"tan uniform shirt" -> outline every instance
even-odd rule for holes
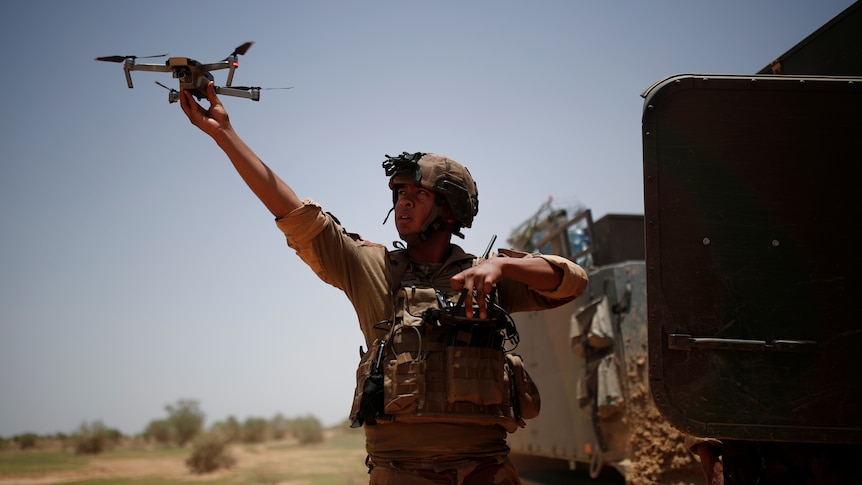
[[[285,234],[288,243],[322,280],[342,290],[354,306],[367,346],[385,335],[385,330],[375,330],[375,324],[393,317],[394,305],[392,293],[390,261],[384,246],[361,240],[358,236],[347,233],[337,221],[312,200],[305,200],[304,205],[277,221],[278,228]],[[440,457],[447,454],[483,456],[505,453],[509,450],[505,444],[506,432],[501,426],[467,426],[442,423],[405,424],[380,422],[376,425],[366,426],[367,448],[374,458],[393,459]],[[583,269],[565,258],[545,255],[521,255],[525,257],[541,257],[562,270],[564,275],[560,287],[552,291],[536,291],[516,281],[504,279],[498,285],[498,302],[508,312],[529,311],[551,308],[571,301],[586,289],[587,277]],[[460,247],[453,245],[449,259],[443,266],[468,257]],[[439,274],[447,279],[456,273],[449,274],[445,269]]]

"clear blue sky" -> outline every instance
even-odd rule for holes
[[[388,245],[396,236],[393,227],[381,225],[391,202],[380,163],[386,153],[432,150],[467,164],[479,183],[480,213],[463,246],[480,253],[493,233],[503,245],[509,233],[551,195],[563,206],[579,203],[591,208],[596,218],[609,213],[642,213],[641,92],[657,80],[678,73],[754,73],[853,3],[847,0],[613,1],[247,1],[33,1],[8,4],[0,17],[0,43],[3,47],[0,188],[0,434],[72,432],[84,421],[99,420],[126,433],[138,433],[177,399],[198,399],[209,423],[227,418],[315,415],[329,425],[345,419],[349,409],[361,336],[352,308],[338,291],[317,280],[285,244],[269,213],[248,191],[214,143],[192,126],[155,80],[175,86],[169,74],[134,72],[135,89],[127,89],[120,65],[94,62],[94,56],[167,54],[205,61],[221,60],[243,41],[257,42],[242,59],[234,84],[295,88],[264,92],[260,102],[224,97],[234,125],[260,156],[304,197],[316,198],[351,230]]]

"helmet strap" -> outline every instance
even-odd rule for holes
[[[440,198],[433,208],[418,234],[401,237],[405,242],[410,243],[427,240],[432,233],[443,230],[463,239],[464,237],[460,230],[460,226],[458,223],[452,224],[447,224],[443,219],[441,215],[441,207],[445,203],[445,199]],[[388,220],[389,216],[393,213],[395,208],[396,192],[393,190],[393,206],[388,212],[383,222],[384,226]]]
[[[412,237],[418,237],[418,240],[423,241],[427,240],[432,233],[442,229],[444,224],[440,215],[440,205],[436,204],[435,203],[429,216],[424,223],[419,234]]]
[[[383,222],[383,225],[385,225],[388,220],[388,219],[390,216],[394,211],[394,205],[387,213],[387,214]]]

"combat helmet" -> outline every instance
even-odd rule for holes
[[[467,168],[451,159],[437,154],[420,152],[412,153],[403,152],[397,156],[386,155],[387,160],[382,163],[386,175],[390,177],[389,187],[392,191],[393,208],[397,201],[397,186],[406,183],[413,183],[435,192],[438,198],[438,205],[447,204],[457,222],[454,227],[449,228],[454,235],[464,238],[459,228],[471,227],[474,218],[478,212],[478,192],[476,184]],[[423,230],[419,237],[424,239],[429,233],[443,228],[443,224],[439,217],[439,213],[436,209],[423,225]]]

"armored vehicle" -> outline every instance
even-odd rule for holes
[[[649,387],[658,410],[676,428],[690,435],[719,440],[726,483],[862,483],[862,380],[855,373],[862,365],[862,332],[854,302],[862,292],[862,254],[853,241],[862,221],[858,197],[862,147],[862,8],[856,3],[755,75],[678,75],[658,82],[644,93],[643,147]]]
[[[574,302],[552,311],[514,315],[521,337],[519,350],[542,393],[542,414],[509,439],[518,468],[586,468],[593,479],[612,467],[629,483],[703,483],[700,466],[684,446],[686,438],[712,438],[721,442],[726,483],[780,483],[779,470],[795,470],[812,477],[812,469],[828,470],[831,483],[862,483],[858,465],[862,443],[862,381],[854,374],[862,365],[862,336],[852,301],[861,293],[862,254],[853,243],[862,218],[857,194],[862,163],[862,8],[857,2],[754,75],[677,75],[659,81],[645,91],[643,120],[644,214],[610,214],[594,222],[589,209],[554,209],[549,202],[513,233],[508,242],[517,249],[563,254],[585,266],[590,275],[590,289]]]
[[[524,477],[531,478],[530,470],[558,470],[553,483],[567,476],[567,468],[576,471],[569,475],[571,481],[586,474],[593,478],[633,484],[694,482],[702,480],[699,465],[684,446],[684,435],[669,425],[659,413],[649,395],[647,334],[646,271],[644,259],[644,216],[639,214],[609,214],[593,222],[591,210],[580,207],[561,209],[548,200],[536,214],[513,232],[508,241],[511,246],[522,250],[564,255],[582,265],[589,272],[590,284],[586,292],[576,300],[559,308],[541,312],[513,314],[520,336],[518,349],[542,395],[541,414],[509,438],[513,458]],[[535,478],[535,482],[548,484],[552,481]]]

